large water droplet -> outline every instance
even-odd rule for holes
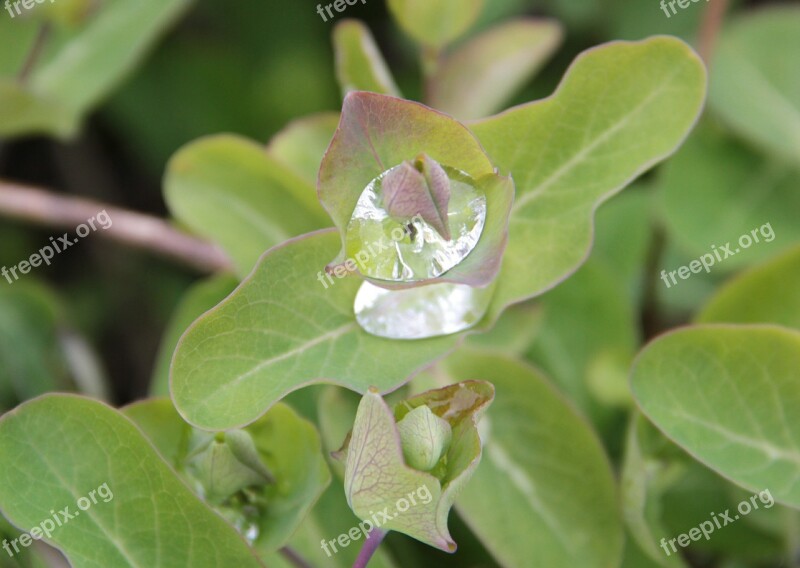
[[[400,290],[388,290],[364,281],[357,293],[354,304],[354,311],[358,322],[365,331],[374,335],[394,339],[422,339],[460,332],[475,325],[484,315],[492,296],[493,286],[482,288],[476,288],[461,284],[439,283]]]
[[[411,282],[439,277],[460,263],[476,246],[484,228],[486,217],[486,197],[482,190],[478,189],[472,177],[462,171],[442,165],[449,178],[451,194],[448,209],[448,223],[452,237],[449,241],[419,216],[408,219],[391,218],[384,207],[381,185],[383,178],[395,168],[388,170],[370,182],[360,196],[346,231],[346,256],[355,260],[362,274],[372,279],[393,282]]]

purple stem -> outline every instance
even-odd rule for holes
[[[377,528],[374,528],[369,534],[361,549],[357,558],[352,568],[365,568],[388,532]]]

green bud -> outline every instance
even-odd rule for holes
[[[263,485],[273,481],[272,476],[261,460],[250,434],[242,430],[233,430],[225,433],[218,433],[205,447],[195,454],[190,463],[190,470],[201,485],[207,501],[213,504],[222,503],[246,487]]]
[[[422,471],[429,471],[434,468],[449,447],[452,436],[452,429],[448,422],[434,414],[428,407],[423,405],[412,410],[401,420],[396,424],[401,440],[404,458],[409,466]]]

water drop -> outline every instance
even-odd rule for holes
[[[457,333],[471,327],[481,320],[492,297],[493,286],[477,288],[462,284],[438,283],[401,290],[388,290],[364,281],[355,297],[354,310],[357,321],[365,331],[374,335],[394,339],[421,339]]]
[[[442,165],[450,181],[450,197],[447,216],[451,237],[449,241],[420,216],[400,219],[391,216],[385,209],[381,183],[387,174],[401,166],[397,166],[380,175],[369,183],[360,196],[346,230],[346,256],[355,260],[362,274],[377,281],[398,282],[413,282],[439,277],[460,263],[476,246],[483,231],[486,219],[486,195],[477,187],[473,178],[464,172]]]

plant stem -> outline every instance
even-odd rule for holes
[[[361,549],[357,558],[352,568],[365,568],[388,532],[377,528],[374,528],[369,534]]]
[[[715,0],[714,2],[710,2],[705,9],[698,36],[698,52],[708,67],[711,61],[715,44],[724,19],[725,14],[728,8],[729,0]]]
[[[441,58],[441,52],[439,49],[426,46],[423,46],[420,56],[420,61],[423,77],[423,82],[424,96],[426,103],[430,100],[432,89],[432,83],[440,66]]]
[[[299,553],[289,546],[285,546],[278,551],[289,561],[289,562],[297,568],[313,568]]]
[[[22,83],[26,82],[35,65],[50,34],[50,24],[44,23],[39,29],[38,33],[30,50],[27,55],[22,67],[17,78]]]
[[[641,319],[641,324],[645,340],[654,337],[663,331],[664,322],[661,321],[658,304],[659,288],[661,281],[659,277],[660,264],[663,260],[663,255],[666,245],[666,236],[665,231],[661,226],[656,226],[652,233],[650,245],[647,255],[644,272]]]
[[[31,187],[0,179],[0,216],[27,221],[38,225],[73,230],[102,211],[106,211],[111,222],[107,230],[97,230],[96,234],[125,245],[149,251],[180,262],[203,272],[228,271],[232,269],[231,261],[220,248],[213,244],[175,229],[165,220],[155,217],[114,207],[97,201],[60,195],[42,189]]]

